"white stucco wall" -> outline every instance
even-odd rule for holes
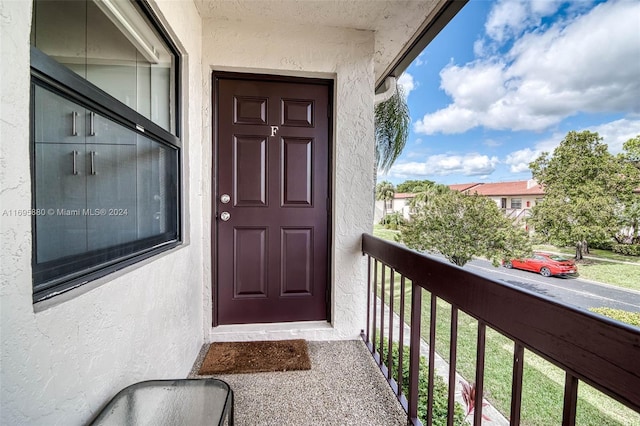
[[[200,19],[191,1],[179,3],[161,0],[157,6],[186,54],[185,82],[184,193],[186,245],[104,278],[76,293],[55,298],[53,306],[33,306],[32,299],[31,259],[32,242],[30,217],[0,216],[0,328],[1,353],[0,398],[0,425],[42,424],[83,424],[116,392],[131,383],[146,379],[186,377],[202,343],[202,245],[202,135],[201,116],[202,96]],[[1,95],[0,210],[29,209],[31,205],[31,184],[29,150],[29,37],[31,17],[31,0],[0,0],[1,42]]]
[[[361,233],[371,231],[373,220],[373,129],[374,71],[373,65],[374,32],[323,27],[287,25],[283,23],[255,22],[241,22],[211,19],[203,22],[203,92],[206,98],[211,99],[211,70],[262,73],[334,79],[333,192],[332,309],[331,323],[224,326],[211,328],[211,295],[212,271],[210,267],[205,272],[205,328],[212,340],[268,339],[275,338],[300,337],[313,340],[357,338],[366,320],[366,263],[361,253]],[[203,170],[210,175],[204,178],[205,211],[210,210],[212,189],[211,184],[211,103],[205,103],[203,115],[206,152],[203,156]],[[209,211],[205,218],[205,224],[212,223]],[[210,230],[205,227],[204,235],[210,235]]]
[[[493,196],[489,197],[494,201],[499,208],[502,208],[502,197],[507,199],[506,209],[512,209],[511,205],[512,199],[521,199],[521,209],[529,209],[533,208],[536,204],[536,200],[544,197],[541,195],[536,196],[526,195],[509,195],[505,196]],[[527,207],[527,202],[530,204]]]
[[[32,248],[31,223],[28,217],[2,216],[2,210],[31,208],[31,179],[29,151],[29,37],[31,17],[31,0],[0,0],[1,46],[0,181],[0,424],[80,424],[88,420],[114,393],[133,382],[155,378],[186,377],[203,340],[302,337],[314,340],[356,338],[366,318],[366,263],[360,252],[361,233],[371,231],[373,216],[373,107],[375,35],[369,31],[249,23],[205,21],[203,25],[192,1],[157,0],[152,3],[185,55],[183,82],[183,194],[184,246],[103,278],[37,307],[32,304],[31,256]],[[334,79],[332,266],[332,322],[211,328],[212,309],[211,222],[212,180],[211,71],[215,69]]]

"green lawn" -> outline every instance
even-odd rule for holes
[[[612,252],[613,251],[598,249],[589,249],[590,253],[586,256],[591,256],[599,258],[612,260],[626,262],[636,263],[640,265],[640,257],[634,256],[628,256]],[[556,246],[548,245],[535,245],[534,249],[543,251],[545,250],[549,251],[560,252],[564,254],[569,257],[574,257],[575,253],[574,249],[570,247],[566,247],[560,248]]]
[[[395,241],[395,236],[399,235],[399,231],[390,230],[385,228],[381,225],[379,224],[375,224],[374,227],[373,235],[377,237],[391,241]]]
[[[588,258],[577,262],[579,275],[580,277],[585,279],[640,291],[640,258],[633,256],[626,256],[604,250],[595,249],[591,249]],[[570,248],[560,248],[548,245],[538,245],[533,248],[537,250],[543,250],[561,253],[571,258],[575,255]]]

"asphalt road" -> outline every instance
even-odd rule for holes
[[[481,260],[473,260],[465,265],[464,268],[479,275],[502,281],[577,307],[585,309],[597,307],[606,307],[635,312],[640,312],[640,292],[630,290],[573,277],[547,277],[531,272],[501,267],[495,267],[489,262]]]

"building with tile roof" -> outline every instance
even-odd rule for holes
[[[507,216],[513,218],[518,222],[525,220],[531,213],[531,208],[540,200],[544,197],[544,190],[534,179],[526,180],[489,183],[468,183],[447,185],[450,189],[470,194],[476,194],[488,197],[495,201],[498,207],[502,209]],[[398,212],[402,214],[405,219],[410,219],[410,203],[416,194],[408,193],[396,193],[393,200],[385,202],[380,201],[376,202],[376,219],[380,219],[383,215]]]

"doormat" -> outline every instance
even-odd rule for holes
[[[215,342],[211,344],[198,373],[202,375],[247,373],[304,370],[308,370],[312,367],[308,352],[307,341],[300,339],[295,340],[236,342]]]

